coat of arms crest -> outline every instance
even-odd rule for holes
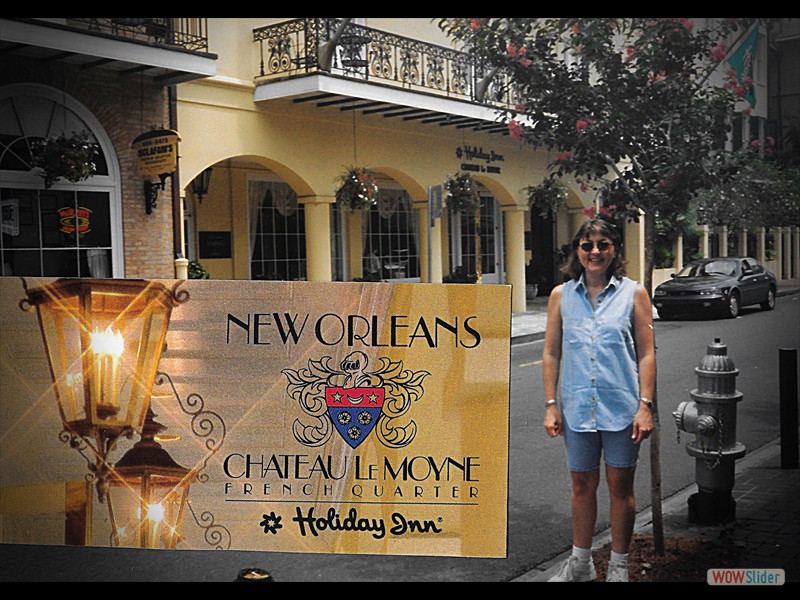
[[[364,352],[353,351],[337,367],[331,365],[333,359],[327,356],[317,361],[309,359],[308,367],[299,370],[287,369],[282,370],[288,381],[287,392],[300,406],[311,422],[305,423],[298,419],[293,423],[293,434],[298,441],[307,446],[320,446],[326,444],[335,430],[351,447],[356,448],[375,431],[380,442],[389,447],[397,448],[407,446],[416,436],[417,427],[414,421],[404,419],[414,402],[424,395],[422,383],[429,372],[404,369],[402,361],[392,361],[384,356],[378,359],[378,368],[368,372],[368,358]]]

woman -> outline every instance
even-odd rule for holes
[[[635,518],[634,475],[640,444],[652,432],[651,400],[655,385],[655,352],[650,299],[644,288],[625,276],[624,265],[619,255],[620,241],[615,228],[603,220],[595,219],[587,222],[579,229],[572,243],[572,253],[564,269],[572,279],[552,290],[548,305],[548,316],[543,361],[543,380],[546,402],[544,426],[550,437],[564,436],[572,484],[573,552],[550,581],[591,581],[596,577],[591,555],[592,538],[596,521],[601,451],[606,467],[606,477],[609,488],[612,548],[607,581],[628,581],[627,556]],[[559,373],[561,377],[561,412],[555,400]]]

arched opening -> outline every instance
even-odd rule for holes
[[[2,206],[2,240],[0,244],[4,275],[63,277],[124,277],[119,188],[119,171],[111,142],[97,119],[79,102],[64,92],[40,84],[14,84],[0,88],[0,202]],[[45,186],[43,171],[34,165],[34,148],[40,140],[79,139],[84,134],[86,143],[97,144],[94,175],[75,181],[59,178]]]

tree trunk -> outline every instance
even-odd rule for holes
[[[665,556],[665,549],[663,523],[662,504],[660,446],[660,425],[658,416],[657,385],[657,377],[653,397],[653,421],[654,427],[650,437],[651,500],[653,528],[654,548],[659,556]],[[655,252],[654,246],[655,242],[655,211],[651,210],[645,213],[645,279],[644,286],[652,299],[652,286]]]

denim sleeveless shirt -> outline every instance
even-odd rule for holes
[[[595,307],[590,303],[582,275],[579,281],[571,280],[563,285],[560,308],[562,323],[562,374],[561,391],[563,416],[572,431],[622,430],[632,422],[638,409],[639,399],[638,366],[633,335],[633,310],[636,282],[626,277],[621,278],[613,277],[596,301]]]

